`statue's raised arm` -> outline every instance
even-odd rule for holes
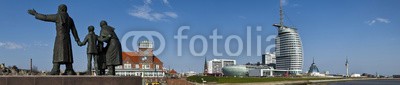
[[[34,16],[35,16],[36,19],[49,22],[56,22],[57,20],[57,14],[49,14],[47,15],[38,13],[33,9],[29,10],[28,9],[28,13]]]

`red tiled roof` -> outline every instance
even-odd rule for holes
[[[171,74],[176,74],[177,72],[173,69],[168,72]]]
[[[139,56],[138,58],[137,55],[138,55],[137,52],[122,52],[122,60],[125,62],[128,58],[130,62],[140,62]]]
[[[140,57],[144,55],[143,54],[139,52],[122,52],[122,58],[124,62],[127,60],[130,62],[137,63],[141,62],[141,61]],[[154,63],[162,63],[162,61],[155,56],[154,57]]]

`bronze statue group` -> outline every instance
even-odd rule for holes
[[[94,26],[89,26],[88,29],[89,33],[86,36],[82,43],[78,36],[77,30],[76,30],[73,19],[68,15],[67,10],[67,6],[63,4],[59,5],[57,14],[42,14],[38,13],[34,10],[28,10],[28,13],[36,17],[36,19],[48,22],[54,22],[56,26],[56,36],[53,51],[53,67],[49,75],[60,75],[60,65],[65,64],[66,68],[63,75],[74,75],[76,74],[72,67],[73,59],[72,48],[70,36],[70,31],[72,34],[76,42],[79,46],[87,45],[87,56],[88,62],[86,74],[88,75],[92,75],[92,57],[94,60],[94,67],[96,75],[104,75],[106,74],[105,70],[108,69],[107,75],[115,75],[115,66],[122,65],[122,51],[120,42],[117,36],[114,31],[115,29],[107,24],[104,20],[100,22],[101,31],[99,36],[95,34],[94,30]],[[103,46],[106,42],[107,46]]]

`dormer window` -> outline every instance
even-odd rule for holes
[[[124,64],[124,69],[131,69],[131,64]]]

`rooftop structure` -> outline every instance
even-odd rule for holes
[[[313,62],[310,67],[308,71],[308,73],[319,73],[319,70],[314,61],[314,60],[313,58]]]

